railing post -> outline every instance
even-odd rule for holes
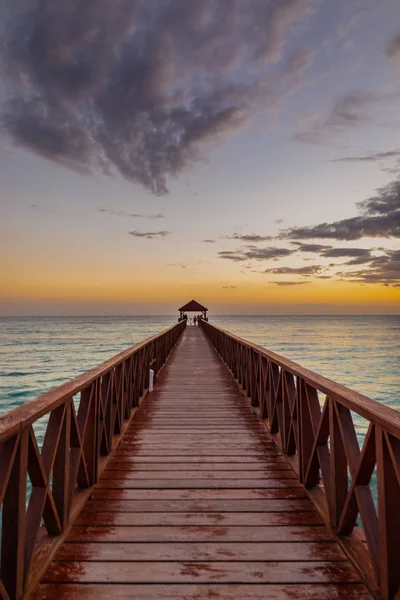
[[[376,425],[376,448],[378,495],[379,543],[379,555],[380,563],[379,574],[381,591],[385,600],[394,599],[400,588],[400,467],[399,440],[395,440],[393,445],[388,434],[383,431],[382,427]]]
[[[81,398],[78,415],[78,424],[79,422],[83,451],[83,455],[87,469],[89,487],[97,482],[98,470],[98,397],[96,391],[97,386],[95,382],[81,392]]]
[[[25,558],[24,556],[26,535],[26,501],[27,479],[29,432],[29,426],[22,430],[3,502],[2,527],[1,578],[9,596],[12,600],[22,597],[24,584]]]
[[[331,517],[335,528],[338,527],[347,496],[348,488],[347,457],[335,408],[335,401],[329,397],[330,407],[329,415],[330,423],[330,453],[331,461],[330,465],[331,477],[331,486],[330,484],[332,508]]]
[[[53,479],[52,484],[53,496],[62,528],[64,529],[68,522],[70,505],[69,490],[70,445],[71,427],[71,401],[66,406],[64,419],[59,440],[54,462],[53,471]]]

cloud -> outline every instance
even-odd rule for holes
[[[136,218],[159,219],[164,218],[164,215],[160,213],[154,214],[132,213],[127,212],[123,211],[112,211],[107,209],[101,208],[96,211],[100,213],[105,213],[111,215],[122,217]]]
[[[371,258],[369,262],[368,268],[361,269],[357,271],[344,271],[337,273],[337,276],[352,282],[367,283],[382,284],[386,286],[399,287],[400,283],[400,250],[387,250],[382,254]]]
[[[293,244],[298,246],[297,250],[306,253],[318,253],[318,254],[323,251],[332,248],[332,246],[323,245],[319,244],[306,244],[299,242],[290,242]]]
[[[311,276],[316,274],[320,272],[322,267],[318,265],[308,265],[303,267],[279,267],[271,269],[266,269],[264,273],[276,274],[280,275],[281,274],[290,274],[306,276]]]
[[[243,253],[234,251],[220,251],[219,253],[218,251],[218,256],[223,259],[230,260],[236,262],[240,262],[245,261],[248,259],[247,258]]]
[[[238,240],[248,242],[258,242],[269,241],[273,239],[275,239],[271,236],[262,236],[258,234],[253,233],[251,234],[244,234],[234,233],[233,235],[229,236],[224,236],[222,239]]]
[[[400,33],[390,39],[386,49],[386,54],[390,59],[399,58],[400,58]]]
[[[248,259],[265,260],[273,259],[278,258],[285,257],[293,254],[293,250],[285,248],[268,247],[264,248],[259,248],[252,246],[248,250],[243,253]]]
[[[164,238],[169,235],[171,234],[171,232],[162,230],[163,231],[149,232],[141,232],[134,230],[129,232],[128,232],[131,236],[139,238],[153,239],[160,238]]]
[[[392,94],[375,94],[367,90],[356,90],[345,94],[336,98],[325,116],[321,117],[316,114],[312,115],[305,127],[299,130],[293,135],[293,140],[304,143],[321,145],[336,139],[341,139],[348,134],[349,130],[358,128],[372,121],[371,109],[378,104],[384,101],[388,101],[396,99]]]
[[[256,246],[248,246],[246,249],[234,251],[222,251],[218,252],[218,256],[221,258],[239,262],[253,259],[259,261],[276,259],[288,256],[294,253],[294,250],[283,248],[271,247],[259,248]]]
[[[217,240],[209,239],[205,239],[201,241],[204,243],[215,243],[216,241]]]
[[[222,286],[222,289],[237,289],[237,286],[231,285],[229,286]]]
[[[355,217],[329,223],[322,223],[313,226],[299,227],[284,230],[281,234],[280,238],[289,238],[293,240],[324,239],[347,240],[357,240],[363,238],[400,238],[400,179],[398,179],[377,190],[377,195],[367,200],[357,204],[361,214]]]
[[[117,174],[160,195],[168,192],[168,178],[178,176],[201,158],[204,145],[240,129],[262,110],[272,110],[286,97],[298,90],[313,60],[312,54],[304,48],[299,48],[283,59],[290,30],[292,42],[294,25],[308,22],[318,10],[321,0],[200,0],[114,0],[84,0],[58,0],[56,4],[45,0],[6,0],[7,13],[1,50],[3,75],[7,78],[7,102],[2,108],[1,118],[3,126],[15,143],[61,165],[87,173],[99,168],[109,175]]]
[[[390,151],[382,152],[375,152],[360,156],[348,157],[348,156],[335,159],[330,162],[376,162],[387,159],[396,158],[400,158],[400,149]]]
[[[371,262],[372,258],[371,256],[362,256],[351,259],[351,260],[346,262],[345,264],[348,265],[353,265],[351,266],[367,264]]]
[[[371,253],[369,249],[351,248],[331,248],[321,252],[321,256],[326,257],[332,258],[341,257],[351,257],[366,258],[370,258]]]
[[[269,282],[278,286],[292,286],[308,284],[310,282],[304,281],[280,281],[276,282]]]

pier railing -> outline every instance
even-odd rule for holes
[[[394,599],[400,592],[400,413],[317,374],[289,360],[206,322],[201,320],[201,327],[246,394],[293,467],[326,521],[335,532],[343,547],[375,591],[385,599]],[[356,433],[352,413],[356,413],[368,422],[368,429],[361,448]],[[377,506],[371,490],[371,480],[377,480]]]
[[[0,417],[0,488],[1,532],[0,599],[18,599],[36,581],[64,538],[71,524],[90,495],[92,486],[97,482],[110,454],[116,445],[140,401],[147,391],[150,365],[157,375],[187,324],[183,321],[121,353],[108,361],[51,391]],[[47,419],[43,444],[38,442],[34,427],[38,419]]]

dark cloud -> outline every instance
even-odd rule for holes
[[[317,265],[308,265],[303,267],[281,267],[270,269],[266,269],[264,273],[275,274],[289,274],[307,276],[311,276],[316,274],[321,271],[321,266]]]
[[[310,282],[304,281],[281,281],[277,282],[269,282],[278,286],[292,286],[308,284]]]
[[[164,218],[164,215],[160,213],[154,214],[132,213],[127,212],[123,211],[112,211],[107,209],[101,208],[96,211],[100,213],[105,213],[110,215],[122,217],[136,218],[159,219]]]
[[[293,250],[285,248],[268,247],[264,248],[259,248],[252,246],[249,249],[243,252],[244,256],[249,259],[262,260],[266,260],[279,258],[288,256],[293,254]]]
[[[343,271],[336,274],[346,280],[354,282],[382,284],[388,286],[398,287],[400,284],[400,250],[387,250],[382,254],[371,258],[368,265],[368,268],[364,268],[357,271]]]
[[[164,238],[169,235],[171,234],[171,232],[162,230],[163,231],[149,232],[141,232],[134,230],[129,232],[128,232],[131,236],[139,238],[153,239],[160,238]]]
[[[357,257],[365,259],[366,258],[370,258],[372,252],[368,249],[352,248],[331,248],[321,252],[321,256],[330,258],[343,257]]]
[[[372,258],[371,256],[361,256],[351,259],[350,261],[346,261],[345,265],[353,265],[351,266],[367,264],[371,262]]]
[[[219,258],[230,260],[235,262],[239,262],[246,261],[247,257],[242,253],[238,251],[219,251],[218,254]]]
[[[400,172],[400,149],[390,150],[391,151],[373,152],[367,153],[363,155],[341,157],[333,160],[330,162],[345,163],[352,163],[356,162],[367,163],[379,163],[381,170],[390,174],[398,175]]]
[[[209,239],[205,239],[201,241],[204,243],[215,243],[216,241],[217,240]]]
[[[107,174],[117,173],[157,194],[166,194],[168,178],[176,176],[199,159],[201,146],[243,126],[261,110],[276,107],[282,99],[299,89],[306,70],[312,65],[313,56],[304,48],[299,49],[277,66],[284,54],[288,30],[296,23],[309,20],[318,8],[319,0],[86,0],[82,2],[78,0],[5,0],[7,17],[1,51],[3,58],[2,70],[7,79],[9,101],[2,111],[3,127],[16,143],[48,159],[85,173],[99,167]]]
[[[400,32],[399,34],[395,36],[390,40],[387,46],[386,51],[387,56],[392,59],[396,58],[400,58]]]
[[[234,233],[233,235],[229,236],[224,236],[222,239],[238,240],[248,242],[253,242],[251,243],[258,242],[269,241],[273,239],[275,239],[271,236],[262,236],[258,234],[252,233],[254,234],[242,234]]]
[[[322,223],[314,226],[296,227],[283,231],[280,237],[294,240],[323,239],[350,240],[357,240],[363,238],[400,238],[400,179],[392,182],[383,188],[377,190],[377,195],[367,200],[357,204],[361,214],[359,216],[330,223]]]
[[[400,157],[400,149],[390,151],[382,152],[375,152],[360,156],[356,156],[350,157],[348,156],[335,159],[330,162],[378,162],[387,159],[397,158]]]
[[[279,248],[273,247],[259,248],[255,246],[249,246],[247,249],[235,251],[220,251],[217,255],[221,258],[227,259],[238,262],[252,259],[260,261],[267,260],[276,259],[294,254],[294,251],[286,248]]]
[[[293,242],[291,243],[297,246],[298,246],[298,251],[300,251],[306,253],[318,253],[318,254],[323,251],[328,250],[332,248],[332,246],[317,244],[306,244],[299,242]]]

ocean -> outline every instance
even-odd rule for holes
[[[395,409],[400,410],[400,316],[219,316],[210,317],[210,322],[250,340]],[[0,415],[55,387],[102,362],[132,345],[162,330],[176,322],[174,317],[157,316],[153,317],[39,317],[0,318]],[[367,426],[362,419],[356,419],[357,432],[361,441]]]

